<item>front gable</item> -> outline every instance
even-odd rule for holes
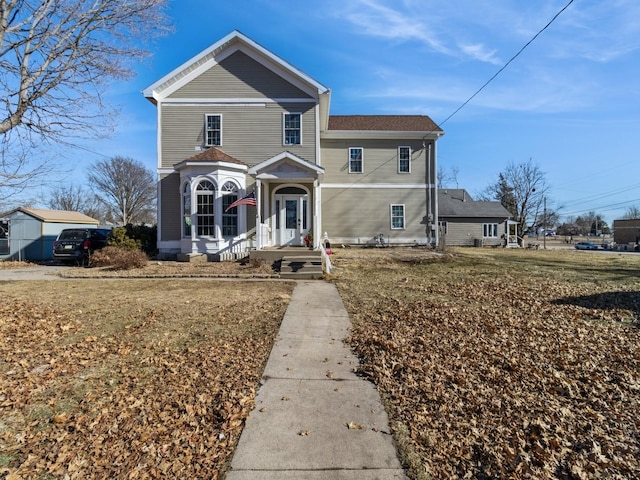
[[[307,99],[314,101],[309,92],[305,92],[272,70],[252,58],[242,51],[238,50],[218,63],[213,63],[211,67],[171,94],[168,98],[173,99],[198,98],[240,99]]]
[[[302,92],[303,97],[312,98],[318,100],[321,95],[328,95],[330,90],[263,47],[239,32],[234,31],[159,80],[147,88],[143,90],[144,95],[155,104],[175,95],[179,98],[187,98],[198,90],[189,86],[193,82],[207,82],[207,78],[211,76],[228,80],[234,78],[247,81],[250,93],[263,92],[263,98],[278,98],[277,94]],[[291,84],[287,89],[283,89],[284,83]],[[251,79],[257,72],[257,79]],[[231,98],[237,98],[234,91]],[[248,57],[253,60],[247,64]],[[254,96],[248,98],[260,98]]]
[[[324,169],[287,151],[285,151],[249,169],[249,174],[261,180],[273,180],[275,179],[293,181],[307,181],[323,175]]]

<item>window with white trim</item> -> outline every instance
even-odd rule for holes
[[[283,141],[284,145],[297,145],[301,144],[302,135],[301,128],[301,113],[285,113],[283,117]]]
[[[391,228],[392,230],[403,229],[405,228],[405,206],[402,204],[390,204]]]
[[[191,188],[188,182],[184,187],[182,195],[183,203],[183,237],[187,238],[191,236]]]
[[[496,223],[485,223],[487,224],[483,224],[483,237],[488,238],[497,238],[498,236],[498,224]]]
[[[227,182],[221,187],[222,201],[222,236],[231,237],[237,236],[238,232],[238,206],[231,208],[227,211],[228,207],[238,199],[238,189],[236,185],[231,182]]]
[[[349,173],[363,173],[363,147],[349,147]]]
[[[205,117],[205,146],[218,146],[222,145],[222,115],[218,114],[206,114]]]
[[[215,220],[215,186],[211,181],[203,180],[197,185],[196,192],[196,207],[197,205],[196,216],[197,221],[196,230],[198,236],[216,237]]]
[[[407,146],[398,146],[398,173],[411,173],[411,165],[410,167],[411,161],[412,151],[411,147]]]

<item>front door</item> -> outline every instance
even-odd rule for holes
[[[308,199],[308,195],[276,195],[275,201],[276,211],[276,240],[278,245],[283,246],[299,246],[304,245],[304,238],[308,231],[309,214],[308,210],[309,204]]]

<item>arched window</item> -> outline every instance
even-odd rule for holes
[[[182,194],[183,208],[183,237],[191,237],[191,189],[189,183],[186,183],[183,190]]]
[[[198,236],[206,236],[215,237],[215,201],[215,187],[213,183],[207,180],[203,180],[198,185],[196,189],[196,199],[197,209],[196,213],[197,219],[196,229]]]
[[[238,216],[237,207],[229,208],[238,198],[238,190],[236,185],[231,182],[227,182],[221,187],[222,199],[222,235],[235,237],[238,233]]]

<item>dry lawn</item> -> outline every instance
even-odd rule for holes
[[[138,479],[217,479],[223,476],[247,415],[252,408],[259,380],[293,287],[291,283],[161,279],[147,280],[122,279],[114,280],[65,280],[0,283],[0,479],[98,479],[115,478]]]
[[[568,251],[466,249],[439,256],[424,250],[338,249],[331,258],[337,269],[334,278],[355,325],[349,342],[363,362],[360,371],[377,385],[389,412],[402,456],[413,479],[500,478],[545,479],[639,479],[640,475],[640,255]]]

